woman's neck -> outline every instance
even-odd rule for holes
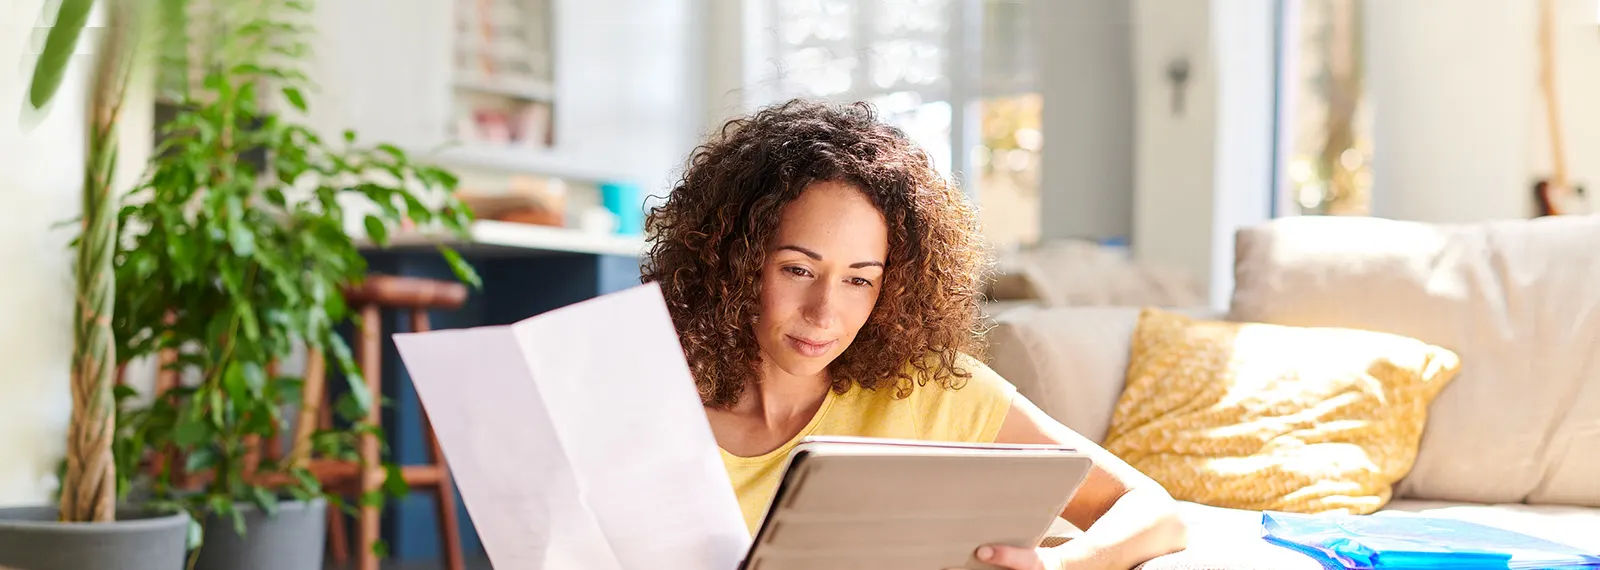
[[[798,416],[809,418],[814,414],[832,386],[826,372],[813,375],[792,375],[765,360],[759,368],[759,381],[748,385],[736,408],[742,415],[761,418],[767,426],[779,426],[789,424]]]

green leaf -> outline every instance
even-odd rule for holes
[[[301,488],[311,493],[320,493],[322,489],[320,483],[310,471],[303,468],[293,470],[293,475]]]
[[[368,507],[381,507],[387,502],[383,490],[374,490],[363,493],[360,497],[360,505]]]
[[[298,88],[292,87],[285,87],[282,91],[287,100],[293,107],[302,112],[307,112],[307,107],[306,101],[302,93]]]
[[[113,401],[120,402],[138,395],[137,390],[129,386],[120,384],[113,386]]]
[[[202,547],[204,543],[204,535],[203,526],[199,517],[192,516],[189,520],[186,537],[187,547],[188,550],[195,551]]]
[[[287,208],[287,200],[285,195],[281,189],[275,188],[270,188],[265,193],[268,202],[280,208]]]
[[[403,497],[409,492],[409,488],[405,481],[399,465],[394,463],[387,463],[385,466],[386,475],[385,480],[382,486],[383,491],[391,497]]]
[[[269,517],[276,516],[279,509],[279,505],[277,499],[266,489],[262,487],[252,487],[252,498],[255,505],[263,510]]]
[[[375,216],[371,215],[367,215],[364,220],[364,224],[368,235],[372,241],[380,246],[386,246],[388,242],[388,229],[382,220]]]
[[[354,394],[364,394],[367,388],[363,387],[354,391],[339,399],[336,405],[336,410],[343,419],[353,422],[361,420],[365,417],[370,406],[367,402],[371,396],[358,396]]]
[[[35,67],[29,94],[30,104],[36,109],[42,109],[54,96],[58,90],[94,3],[94,0],[62,0]]]
[[[188,448],[196,445],[206,440],[209,430],[201,419],[192,414],[184,414],[179,417],[173,433],[173,440],[178,446]]]
[[[228,394],[230,399],[241,402],[246,400],[248,389],[243,378],[243,375],[236,361],[229,364],[225,370],[222,377],[222,384],[223,388]]]
[[[266,375],[264,370],[257,362],[246,362],[240,366],[243,372],[243,376],[246,383],[252,394],[260,394],[266,384]]]
[[[435,167],[425,168],[438,182],[445,190],[454,190],[457,186],[459,182],[458,178],[449,171]]]
[[[404,164],[406,161],[406,154],[395,145],[388,143],[381,143],[375,148],[395,159],[399,163]]]
[[[211,447],[197,447],[186,455],[184,468],[186,473],[197,473],[213,466],[217,457],[215,450]]]
[[[473,267],[462,258],[458,252],[441,244],[437,248],[444,257],[451,269],[460,281],[475,288],[481,288],[482,284],[481,279]]]
[[[208,409],[212,426],[219,429],[223,427],[224,402],[221,391],[215,390],[210,390],[207,394],[209,402]]]
[[[372,551],[377,558],[388,558],[389,554],[389,550],[387,542],[381,539],[373,542]]]
[[[345,129],[342,134],[343,138],[346,143],[353,143],[356,139],[356,134],[353,130]]]

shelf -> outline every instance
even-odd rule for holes
[[[532,80],[517,81],[505,80],[486,80],[479,78],[466,77],[455,80],[456,89],[486,94],[508,97],[524,101],[543,102],[553,102],[554,88],[547,82]]]
[[[479,220],[470,225],[471,240],[465,241],[441,233],[417,232],[398,234],[391,237],[388,250],[431,249],[440,244],[448,245],[466,254],[488,254],[495,255],[537,253],[571,253],[636,257],[643,255],[648,245],[642,237],[592,233],[570,228],[563,228],[487,220]],[[368,244],[365,249],[378,249]]]
[[[510,174],[523,174],[554,177],[574,181],[595,183],[632,180],[627,173],[609,168],[598,168],[564,157],[549,149],[527,147],[457,146],[430,152],[414,152],[417,159],[447,167]]]

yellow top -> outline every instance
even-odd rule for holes
[[[917,386],[909,397],[896,399],[893,387],[868,391],[855,386],[842,395],[830,390],[813,418],[794,438],[768,453],[752,457],[735,456],[724,450],[721,454],[740,504],[745,521],[752,534],[758,529],[780,480],[790,451],[804,438],[815,435],[869,437],[976,443],[993,442],[1009,409],[1015,390],[1013,386],[978,360],[963,356],[961,365],[973,374],[958,390],[948,390],[933,382]]]

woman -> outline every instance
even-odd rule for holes
[[[643,279],[660,283],[748,525],[754,530],[773,494],[788,452],[807,435],[839,435],[952,441],[1061,444],[1089,452],[1096,466],[1061,516],[1085,531],[1083,537],[1054,548],[1026,549],[995,545],[978,548],[977,558],[1009,569],[1128,568],[1184,546],[1185,534],[1169,495],[1158,485],[1100,447],[1045,415],[976,358],[978,304],[986,257],[974,211],[963,195],[935,172],[928,157],[897,130],[876,120],[869,107],[793,101],[729,122],[714,140],[695,150],[674,192],[646,220],[654,240]]]

